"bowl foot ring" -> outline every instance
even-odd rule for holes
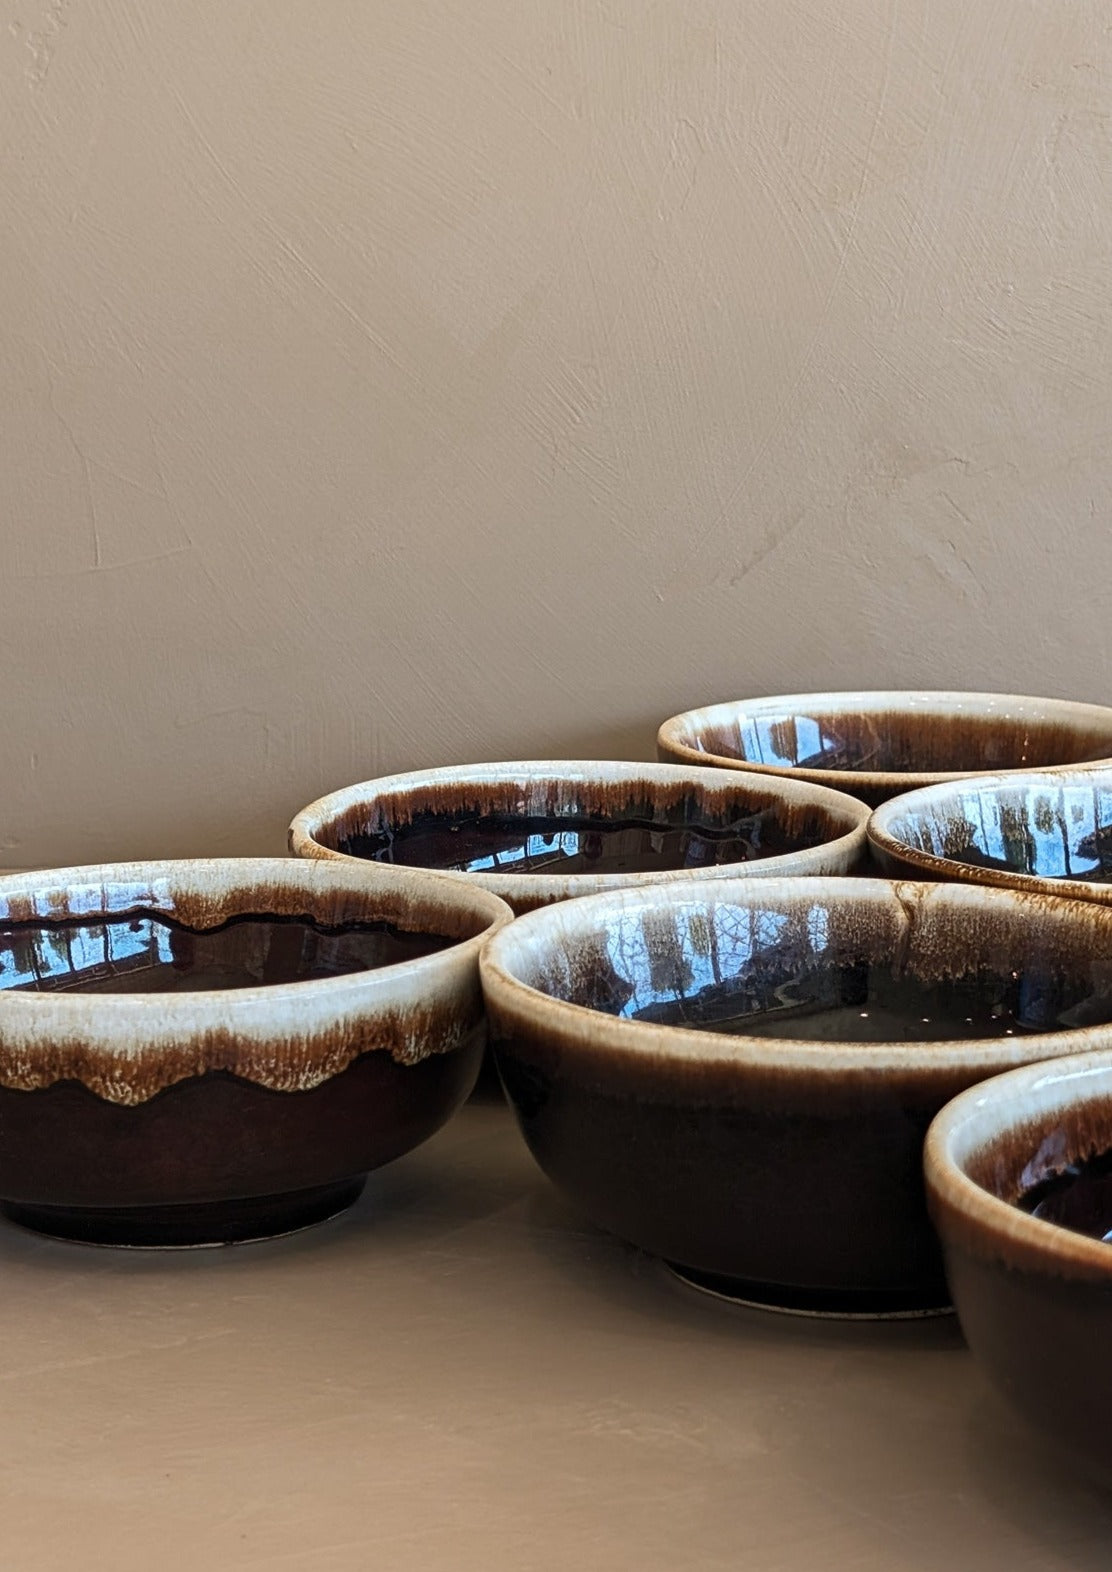
[[[130,1207],[79,1208],[6,1201],[0,1202],[0,1214],[21,1227],[58,1239],[87,1244],[124,1248],[167,1249],[210,1247],[263,1240],[293,1233],[325,1221],[352,1206],[364,1188],[365,1176],[336,1183],[280,1194],[223,1201]]]
[[[953,1314],[953,1306],[946,1297],[925,1296],[921,1291],[813,1291],[782,1284],[760,1283],[708,1273],[666,1262],[667,1270],[688,1288],[741,1307],[758,1309],[778,1314],[818,1319],[865,1321],[917,1320]]]

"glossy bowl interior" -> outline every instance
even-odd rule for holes
[[[335,792],[304,809],[291,824],[288,843],[296,856],[430,866],[451,879],[479,884],[503,897],[517,912],[598,891],[721,876],[843,873],[863,859],[866,812],[853,798],[802,782],[776,781],[709,769],[619,762],[534,761],[463,766],[388,777]]]
[[[480,960],[493,1052],[528,1145],[552,1181],[593,1221],[679,1268],[692,1281],[752,1302],[838,1313],[910,1313],[948,1303],[940,1259],[924,1208],[920,1146],[929,1121],[956,1092],[1009,1066],[1112,1042],[1112,914],[1093,906],[953,886],[842,879],[767,879],[615,892],[529,914],[493,938]]]
[[[511,916],[507,906],[487,893],[411,872],[269,859],[214,859],[76,868],[0,878],[0,1207],[8,1216],[49,1233],[107,1243],[193,1244],[272,1234],[330,1215],[356,1196],[366,1172],[417,1144],[438,1127],[470,1092],[486,1040],[476,960],[484,939]]]
[[[998,885],[1031,892],[1112,903],[1112,767],[990,776],[922,789],[881,806],[871,817],[868,832],[875,860],[891,875]]]
[[[1089,1167],[1089,1182],[1063,1189],[1060,1177],[1076,1164],[1085,1170],[1095,1156],[1112,1152],[1112,1053],[1105,1051],[1012,1071],[961,1095],[942,1111],[930,1129],[925,1147],[925,1170],[930,1209],[941,1238],[954,1301],[970,1348],[997,1387],[1061,1455],[1112,1483],[1112,1359],[1112,1243],[1034,1215],[1017,1204],[1022,1195],[1041,1197],[1044,1212],[1083,1217],[1089,1227],[1112,1229],[1112,1180]]]
[[[903,792],[958,776],[1019,769],[1038,769],[1112,758],[1112,708],[1032,696],[951,692],[874,692],[798,694],[724,703],[684,712],[663,723],[658,734],[659,757],[680,762],[765,771],[825,783],[876,804]]]

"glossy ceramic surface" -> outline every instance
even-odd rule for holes
[[[880,867],[893,875],[997,885],[1032,892],[1112,904],[1112,767],[990,776],[923,789],[884,805],[872,815],[868,831],[873,854]]]
[[[931,1118],[957,1091],[1012,1065],[1112,1042],[1112,915],[1096,907],[958,887],[841,879],[766,879],[617,892],[532,913],[494,937],[480,961],[495,1058],[527,1142],[544,1172],[594,1222],[673,1264],[704,1286],[779,1307],[846,1313],[898,1313],[943,1306],[948,1299],[937,1246],[924,1209],[921,1142]]]
[[[878,691],[874,692],[797,694],[717,704],[675,716],[660,726],[657,749],[662,759],[787,774],[847,791],[874,805],[906,791],[964,775],[1070,765],[1112,757],[1112,708],[1032,696],[951,692]]]
[[[1002,1394],[1029,1419],[1057,1454],[1112,1483],[1112,1244],[1028,1214],[1016,1204],[1023,1193],[1073,1164],[1112,1149],[1112,1053],[1103,1052],[1013,1071],[962,1095],[942,1111],[930,1129],[924,1151],[929,1207],[943,1244],[947,1273],[963,1330],[972,1351]]]
[[[866,811],[853,798],[805,782],[773,780],[710,769],[616,762],[533,761],[462,766],[387,777],[334,793],[305,808],[290,825],[289,846],[298,857],[362,860],[366,857],[434,857],[436,870],[452,880],[478,884],[501,896],[519,913],[559,900],[651,883],[687,883],[699,878],[845,873],[863,860]]]
[[[0,878],[0,915],[7,977],[18,985],[0,989],[0,1207],[9,1217],[47,1232],[103,1243],[182,1244],[218,1242],[282,1232],[328,1216],[358,1195],[365,1173],[416,1145],[442,1124],[472,1089],[486,1039],[476,960],[483,939],[511,916],[504,904],[481,890],[453,886],[426,875],[279,859],[216,859],[78,868]],[[271,930],[303,943],[302,918],[328,929],[379,924],[436,945],[418,958],[308,980],[256,982],[274,962],[275,946],[251,938]],[[171,922],[203,949],[224,933],[220,964],[237,966],[235,980],[187,971],[187,991],[166,991],[184,954],[165,939]],[[90,991],[114,966],[121,991]]]

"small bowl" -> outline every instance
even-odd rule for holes
[[[879,807],[871,817],[868,830],[873,856],[880,869],[894,877],[959,881],[1112,904],[1112,767],[998,775],[940,785],[912,793]]]
[[[481,944],[512,914],[496,897],[422,874],[276,859],[217,859],[83,867],[0,878],[0,1211],[18,1223],[55,1236],[103,1244],[194,1245],[270,1236],[321,1221],[357,1198],[368,1171],[408,1151],[434,1132],[468,1095],[480,1066],[486,1034],[476,962]]]
[[[785,775],[835,787],[874,805],[913,789],[969,775],[1095,762],[1112,762],[1112,709],[1056,699],[996,694],[894,691],[789,695],[725,703],[686,712],[663,723],[658,734],[658,753],[661,759]]]
[[[921,1145],[930,1120],[957,1091],[1014,1065],[1112,1042],[1112,914],[1094,906],[953,886],[816,878],[716,882],[616,892],[533,912],[493,937],[480,958],[494,1060],[527,1142],[548,1177],[593,1221],[670,1264],[695,1285],[750,1303],[819,1314],[917,1314],[949,1304],[940,1257],[924,1206]],[[732,1033],[695,1028],[724,1014],[735,1017]]]
[[[1112,1228],[1108,1178],[1096,1179],[1086,1194],[1075,1186],[1065,1198],[1053,1181],[1068,1166],[1112,1150],[1112,1053],[1102,1052],[1012,1071],[961,1095],[940,1113],[928,1132],[924,1156],[929,1209],[941,1238],[954,1301],[967,1342],[994,1384],[1060,1453],[1109,1480],[1112,1476],[1112,1361],[1112,1243],[1034,1215],[1015,1203],[1032,1188],[1052,1215],[1083,1215],[1089,1224],[1108,1210],[1107,1227]]]
[[[802,782],[765,780],[716,770],[621,762],[534,761],[470,765],[395,775],[337,791],[302,810],[289,827],[289,847],[296,856],[363,862],[372,859],[435,869],[441,876],[490,889],[520,914],[556,901],[647,884],[685,884],[710,877],[848,873],[864,859],[866,811],[850,797]],[[688,841],[694,828],[709,829],[717,839]]]

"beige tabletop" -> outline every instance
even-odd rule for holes
[[[363,1572],[386,1569],[642,1572],[689,1568],[767,1571],[1106,1572],[1112,1560],[1112,1503],[1062,1473],[985,1389],[951,1318],[907,1324],[824,1324],[732,1308],[682,1287],[659,1265],[592,1229],[569,1211],[534,1167],[504,1107],[474,1102],[430,1144],[371,1179],[361,1203],[342,1219],[287,1240],[221,1250],[132,1254],[56,1244],[0,1227],[1,1567],[7,1572],[59,1569]]]

